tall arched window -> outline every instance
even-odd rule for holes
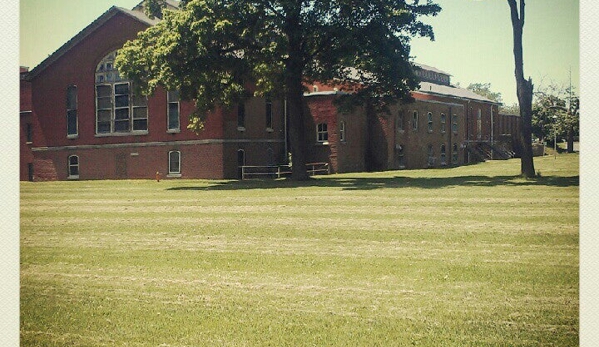
[[[444,144],[442,144],[440,150],[440,164],[443,165],[447,165],[446,158],[446,145]]]
[[[77,105],[77,87],[74,85],[70,85],[67,89],[66,107],[67,119],[67,137],[72,138],[77,137],[78,133]]]
[[[135,132],[147,133],[148,127],[147,98],[143,96],[134,96],[131,81],[121,78],[118,71],[115,67],[114,62],[116,55],[116,51],[104,57],[97,66],[95,74],[96,104],[96,134],[136,133]]]

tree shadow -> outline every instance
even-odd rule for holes
[[[579,186],[579,176],[549,176],[530,179],[524,179],[519,176],[471,176],[449,177],[410,177],[398,176],[386,178],[378,178],[352,177],[344,178],[323,176],[300,182],[286,179],[282,180],[253,180],[218,182],[208,186],[186,186],[169,188],[166,190],[181,191],[189,190],[204,191],[234,190],[269,189],[290,189],[306,187],[315,187],[338,188],[345,190],[373,190],[385,188],[407,188],[434,189],[446,187],[457,187],[461,186],[472,187],[517,186],[541,186],[568,187]]]

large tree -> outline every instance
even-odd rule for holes
[[[511,19],[513,31],[513,39],[514,45],[513,49],[515,64],[515,75],[517,86],[517,94],[520,111],[521,133],[520,131],[521,153],[521,175],[528,178],[536,177],[533,158],[532,143],[532,110],[533,88],[532,79],[524,79],[523,62],[523,47],[522,43],[523,29],[525,22],[525,0],[520,0],[519,5],[519,10],[516,0],[507,0],[511,11]]]
[[[420,21],[421,16],[436,15],[441,8],[430,0],[374,0],[370,1],[348,0],[190,0],[185,2],[179,11],[164,11],[162,21],[140,34],[136,40],[128,42],[119,52],[117,62],[120,72],[130,78],[146,94],[150,94],[158,86],[180,90],[183,98],[196,100],[197,111],[191,118],[191,129],[201,131],[203,114],[218,107],[229,107],[252,95],[265,95],[283,97],[287,100],[292,157],[293,179],[303,180],[308,178],[305,165],[304,84],[316,81],[333,83],[352,91],[351,103],[373,101],[376,106],[383,106],[390,100],[407,96],[418,84],[410,63],[410,41],[415,35],[434,39],[432,27]],[[248,94],[248,86],[252,87],[252,94]]]
[[[541,140],[546,139],[551,142],[557,139],[561,139],[565,138],[567,141],[567,151],[571,154],[574,150],[573,145],[574,141],[574,137],[578,135],[579,129],[579,98],[573,94],[571,87],[567,88],[556,84],[551,84],[544,87],[539,87],[535,92],[535,100],[533,104],[532,128],[534,135],[539,137]]]

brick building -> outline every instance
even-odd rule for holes
[[[288,156],[285,102],[255,97],[236,107],[217,110],[206,116],[204,130],[198,135],[187,129],[188,117],[194,110],[193,103],[180,101],[176,91],[158,90],[148,98],[134,95],[131,82],[120,76],[114,66],[115,52],[128,40],[135,39],[137,33],[158,22],[147,17],[139,5],[132,10],[115,7],[111,8],[32,70],[21,68],[21,107],[20,111],[21,137],[21,180],[41,181],[46,180],[154,178],[157,171],[165,178],[239,178],[241,166],[269,166],[286,164]],[[500,140],[507,142],[518,131],[512,116],[499,116],[497,104],[466,90],[450,86],[450,75],[434,68],[418,65],[416,72],[422,80],[421,89],[413,92],[414,103],[392,105],[390,114],[374,114],[358,107],[349,114],[339,113],[333,101],[341,94],[332,87],[316,84],[305,96],[307,110],[311,116],[307,118],[308,161],[328,163],[332,172],[343,172],[451,166],[498,156]],[[176,2],[168,0],[169,6],[176,6]]]

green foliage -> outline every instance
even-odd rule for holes
[[[485,97],[490,100],[498,103],[502,103],[502,98],[501,93],[497,92],[492,92],[491,89],[491,84],[489,83],[473,83],[475,84],[471,84],[466,88],[477,94]]]
[[[545,139],[552,143],[555,137],[559,140],[566,137],[569,131],[573,131],[575,135],[579,133],[579,98],[568,89],[551,83],[549,86],[540,88],[535,94],[535,101],[533,105],[533,115],[532,120],[533,134],[542,140]]]
[[[162,18],[162,14],[163,10],[166,6],[166,1],[164,0],[145,0],[144,3],[144,11],[147,16],[152,19],[157,18]]]
[[[247,87],[253,85],[252,94],[269,94],[275,97],[298,86],[287,85],[289,74],[301,74],[296,83],[308,82],[316,80],[341,85],[344,89],[356,91],[356,82],[362,85],[354,97],[362,102],[375,95],[382,104],[390,97],[403,97],[418,85],[409,62],[411,36],[434,37],[431,26],[420,22],[420,16],[436,15],[441,8],[429,0],[424,5],[418,2],[383,0],[360,2],[349,0],[321,1],[237,1],[194,0],[186,2],[179,12],[166,11],[160,23],[139,34],[137,39],[127,43],[119,53],[116,63],[121,73],[134,81],[146,94],[154,91],[158,85],[171,89],[180,89],[183,98],[196,100],[199,115],[220,106],[229,106],[248,96]],[[293,60],[297,65],[292,69],[290,64]]]

